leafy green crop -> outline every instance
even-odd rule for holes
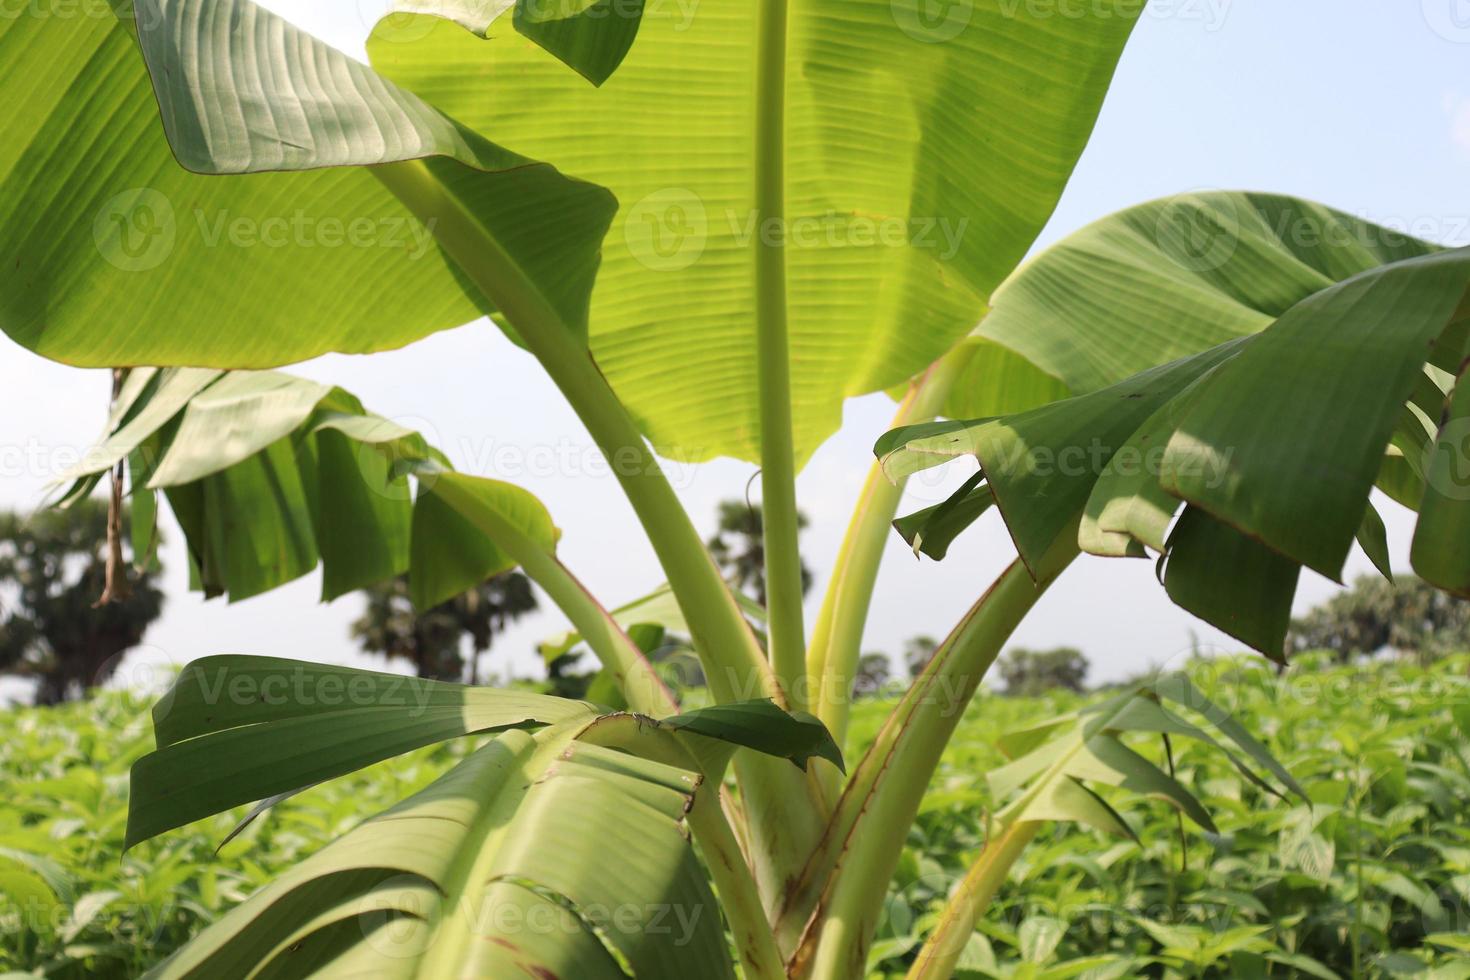
[[[1134,842],[1064,824],[1042,831],[963,950],[958,976],[1003,978],[1416,976],[1438,980],[1470,977],[1470,830],[1462,821],[1470,799],[1470,656],[1423,669],[1395,662],[1329,669],[1326,654],[1303,657],[1285,675],[1245,658],[1193,664],[1194,682],[1262,740],[1302,783],[1312,804],[1281,804],[1237,770],[1221,752],[1188,739],[1172,740],[1173,771],[1214,817],[1218,834],[1181,836],[1174,809],[1139,795],[1116,794],[1112,801],[1139,838]],[[132,976],[158,962],[226,910],[374,812],[422,788],[463,759],[478,740],[460,739],[413,752],[307,791],[265,813],[215,854],[244,811],[221,814],[123,853],[128,768],[153,745],[144,698],[111,691],[84,705],[12,711],[3,721],[0,788],[10,805],[0,819],[0,968],[59,976]],[[1107,698],[1060,693],[1038,700],[981,695],[969,708],[924,799],[887,900],[868,968],[874,976],[901,976],[985,838],[985,818],[999,809],[981,775],[1006,762],[997,744],[1004,734]],[[852,734],[857,748],[870,742],[891,706],[880,701],[856,707]],[[1128,744],[1161,767],[1170,764],[1157,737],[1136,736]]]
[[[1470,830],[1462,820],[1470,799],[1470,659],[1460,657],[1426,670],[1391,662],[1328,670],[1328,654],[1300,657],[1282,676],[1258,660],[1242,658],[1194,664],[1188,672],[1209,695],[1255,733],[1304,785],[1311,804],[1286,805],[1266,795],[1218,752],[1187,739],[1172,740],[1174,769],[1215,819],[1219,834],[1183,836],[1171,809],[1138,797],[1119,797],[1117,807],[1138,833],[1137,843],[1063,824],[1043,833],[1014,867],[1009,884],[962,954],[958,976],[1010,978],[1115,977],[1361,977],[1420,976],[1437,980],[1470,977]],[[886,976],[899,975],[986,836],[979,815],[996,809],[983,780],[974,777],[1006,761],[995,745],[997,734],[1097,699],[1058,693],[1045,702],[997,697],[976,700],[946,753],[905,850],[869,968]],[[868,739],[882,716],[874,710],[857,713],[855,737]],[[1160,765],[1167,764],[1161,742],[1133,745]]]

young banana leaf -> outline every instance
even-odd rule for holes
[[[261,975],[305,976],[326,968],[347,976],[532,975],[621,978],[634,969],[650,976],[733,976],[717,905],[689,844],[682,820],[702,782],[698,773],[576,740],[571,730],[502,733],[423,791],[368,821],[278,878],[198,936],[153,972],[158,977],[219,977],[263,971]]]
[[[717,790],[733,750],[742,745],[804,765],[813,754],[841,764],[841,755],[823,725],[811,716],[786,713],[767,700],[732,704],[664,719],[605,712],[586,702],[263,657],[213,657],[190,665],[153,712],[158,749],[133,764],[127,845],[257,798],[271,804],[302,788],[435,741],[470,734],[496,733],[493,739],[428,788],[363,824],[269,884],[157,968],[156,976],[209,977],[261,970],[267,975],[303,975],[329,967],[341,974],[626,976],[734,976],[718,907],[690,845],[685,815]]]

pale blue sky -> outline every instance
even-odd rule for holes
[[[1204,188],[1269,190],[1305,196],[1451,245],[1470,241],[1470,0],[1153,0],[1129,44],[1090,146],[1039,246],[1111,211],[1164,194]],[[364,357],[326,357],[294,370],[348,387],[374,410],[424,428],[462,467],[483,473],[498,448],[529,459],[528,472],[498,472],[538,493],[564,530],[562,557],[609,605],[624,601],[662,581],[656,565],[611,477],[575,475],[535,460],[587,459],[591,443],[529,358],[482,322],[433,337],[406,350]],[[1194,631],[1205,646],[1239,647],[1168,603],[1149,563],[1084,559],[1045,598],[1013,638],[1018,646],[1076,645],[1092,657],[1095,678],[1116,677],[1181,654]],[[171,595],[165,616],[150,634],[147,659],[178,663],[216,652],[246,652],[331,661],[353,656],[345,626],[360,610],[353,596],[322,607],[315,575],[274,593],[231,606],[185,594],[185,562],[176,528],[164,553]],[[49,467],[64,468],[66,453],[87,444],[100,424],[108,391],[104,376],[47,363],[0,337],[0,385],[9,408],[0,419],[0,506],[29,507],[39,500]],[[868,630],[867,648],[896,654],[910,635],[944,633],[1014,554],[1001,525],[989,519],[960,540],[945,563],[917,562],[896,539],[889,550]],[[814,610],[877,437],[893,410],[881,394],[849,403],[843,430],[818,453],[800,479],[801,504],[813,520],[803,548],[817,574]],[[354,55],[386,0],[271,0],[266,4]],[[709,528],[717,500],[741,494],[754,467],[726,461],[677,471],[680,489],[701,528]],[[533,642],[563,625],[559,613],[548,608],[499,640],[489,667],[534,671]],[[1404,568],[1411,521],[1398,507],[1385,505],[1394,554]],[[1298,607],[1325,598],[1336,586],[1306,572]],[[1354,555],[1348,575],[1368,569],[1362,555]],[[942,487],[925,486],[920,499],[931,502]]]

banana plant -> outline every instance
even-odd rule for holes
[[[129,843],[238,804],[273,805],[303,787],[441,738],[489,738],[461,767],[293,869],[168,962],[165,974],[640,975],[844,978],[860,974],[905,837],[959,713],[1019,621],[1079,553],[1165,556],[1164,587],[1184,607],[1275,657],[1300,566],[1336,576],[1355,538],[1384,564],[1383,532],[1368,503],[1374,485],[1421,512],[1413,563],[1429,581],[1467,591],[1459,425],[1470,259],[1302,200],[1224,193],[1173,198],[1120,212],[1021,265],[1084,146],[1143,0],[1070,11],[990,0],[933,11],[923,0],[591,5],[401,0],[368,38],[369,65],[349,59],[248,0],[116,0],[107,16],[0,20],[0,89],[15,96],[0,167],[0,328],[32,352],[81,367],[129,368],[96,451],[74,472],[64,503],[125,472],[136,513],[134,552],[146,558],[160,494],[182,525],[197,587],[240,600],[322,567],[325,599],[406,572],[416,601],[429,604],[517,564],[539,584],[601,661],[632,711],[449,685],[390,692],[383,676],[249,658],[196,663],[154,715],[159,748],[134,768]],[[324,353],[385,351],[484,316],[537,359],[606,457],[646,534],[708,681],[713,707],[684,713],[628,634],[648,611],[609,613],[556,557],[559,530],[539,500],[505,482],[459,473],[419,435],[369,413],[347,392],[271,370]],[[981,469],[951,501],[896,523],[918,552],[937,560],[972,521],[997,510],[1020,555],[963,617],[849,774],[841,766],[851,688],[881,553],[908,474],[968,454]],[[1078,735],[1018,756],[1017,801],[995,820],[972,886],[957,893],[915,975],[940,975],[1041,819],[1108,819],[1106,802],[1076,780],[1157,791],[1208,825],[1183,788],[1138,765],[1115,733],[1141,729],[1196,738],[1197,725],[1154,713],[1163,686],[1072,724]],[[810,631],[802,610],[794,475],[839,422],[845,398],[886,389],[899,398]],[[732,456],[760,466],[769,603],[755,618],[721,578],[658,461]],[[1211,717],[1235,748],[1254,758],[1250,736]],[[675,939],[651,920],[657,911],[686,913]],[[504,425],[514,408],[487,403],[487,425]],[[711,882],[732,941],[716,927]]]

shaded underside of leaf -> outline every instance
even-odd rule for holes
[[[1277,661],[1284,660],[1285,640],[1301,566],[1265,545],[1225,525],[1197,508],[1188,506],[1171,532],[1163,582],[1172,601]]]
[[[447,459],[417,433],[366,411],[358,399],[342,390],[279,372],[229,372],[136,368],[129,407],[68,477],[74,480],[68,498],[84,490],[117,459],[127,456],[135,501],[161,488],[180,522],[190,554],[192,585],[210,596],[225,594],[233,601],[265,592],[322,566],[325,601],[408,572],[411,596],[417,608],[428,609],[516,565],[514,559],[465,513],[486,507],[533,545],[553,552],[558,532],[537,498],[511,484],[460,476],[447,469]],[[433,492],[436,485],[456,494],[453,506]]]
[[[633,44],[643,12],[643,0],[520,0],[514,6],[513,23],[516,30],[574,69],[595,86],[603,84],[619,66]]]
[[[980,483],[983,473],[978,472],[944,502],[897,519],[893,523],[894,529],[913,548],[915,555],[923,554],[936,561],[945,559],[949,547],[957,536],[979,519],[994,504],[994,497],[989,488]]]
[[[532,494],[512,484],[443,471],[421,484],[412,511],[412,558],[409,570],[410,594],[416,608],[428,609],[464,591],[467,587],[515,567],[516,561],[497,540],[497,525],[488,526],[476,517],[483,511],[492,514],[497,522],[506,522],[547,552],[554,551],[558,532],[544,506]]]
[[[975,455],[1023,560],[1034,570],[1059,538],[1075,525],[1101,472],[1142,423],[1158,409],[1205,372],[1238,353],[1240,340],[1147,372],[1103,390],[1061,401],[1009,418],[912,426],[887,434],[876,449],[890,475],[960,455]]]
[[[1422,369],[1470,285],[1470,249],[1461,249],[1385,266],[1329,288],[1298,304],[1215,374],[1185,410],[1165,455],[1160,485],[1225,522],[1258,537],[1301,564],[1337,580],[1359,527],[1396,418]]]
[[[768,700],[755,700],[713,706],[663,719],[660,724],[672,730],[715,739],[754,749],[765,754],[788,758],[804,769],[811,757],[826,759],[840,770],[845,770],[842,754],[825,725],[817,718],[804,712],[787,712]]]
[[[1453,394],[1441,412],[1440,427],[1427,468],[1425,488],[1411,549],[1411,560],[1414,568],[1425,580],[1460,595],[1470,595],[1470,384],[1464,383],[1468,374],[1462,374]]]
[[[1022,299],[1009,306],[1004,290],[991,316],[1005,321],[1007,309],[1029,310],[1035,342],[1067,342],[1051,351],[1004,338],[1077,390],[1148,360],[1145,348],[1122,349],[1117,334],[1136,318],[1163,328],[1177,314],[1186,343],[1228,337],[1214,347],[1084,394],[1009,417],[921,424],[887,433],[875,449],[894,479],[961,454],[974,454],[1028,568],[1074,526],[1082,550],[1114,558],[1168,552],[1166,587],[1176,602],[1274,658],[1278,658],[1301,565],[1336,578],[1355,539],[1388,575],[1386,533],[1367,496],[1376,483],[1411,508],[1432,496],[1426,480],[1434,464],[1460,466],[1465,447],[1444,454],[1433,420],[1454,382],[1442,365],[1457,364],[1464,353],[1470,249],[1440,250],[1301,201],[1226,194],[1159,202],[1116,214],[1037,257],[1006,288]],[[1209,262],[1186,263],[1172,220],[1182,215],[1188,228],[1216,228],[1224,210],[1240,215],[1222,253]],[[1267,218],[1335,230],[1320,243],[1268,233]],[[1171,536],[1168,531],[1181,502],[1189,507]],[[1424,577],[1454,583],[1455,573],[1442,570]],[[1111,275],[1110,258],[1132,270]],[[1123,353],[1111,361],[1090,346]],[[1145,219],[1164,222],[1146,235]],[[1191,323],[1204,330],[1189,340]]]
[[[153,711],[158,751],[139,759],[132,769],[127,846],[204,816],[332,778],[423,745],[469,733],[510,727],[537,726],[596,717],[590,704],[547,696],[464,686],[390,674],[265,657],[219,656],[190,663]]]

